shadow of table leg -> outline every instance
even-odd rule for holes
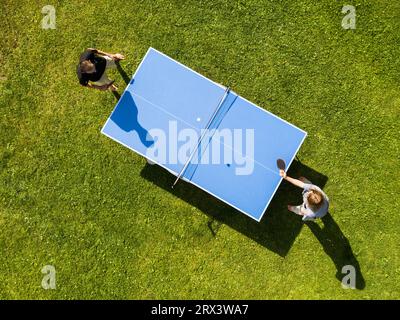
[[[222,225],[226,225],[242,234],[268,249],[283,257],[286,256],[300,231],[303,224],[299,218],[288,211],[281,199],[291,193],[287,189],[293,189],[291,185],[287,185],[278,192],[275,201],[270,205],[271,209],[260,222],[253,220],[212,196],[189,183],[182,181],[173,189],[171,187],[175,177],[157,165],[146,165],[141,172],[141,176],[186,202],[197,208],[203,212],[208,216],[208,221],[205,227],[209,229],[214,238]],[[301,193],[295,195],[300,198]]]

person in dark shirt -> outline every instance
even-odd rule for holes
[[[115,63],[126,58],[120,53],[114,54],[107,53],[93,48],[88,48],[80,57],[80,61],[77,68],[77,74],[80,84],[89,88],[93,88],[98,89],[104,91],[110,89],[113,91],[117,91],[117,87],[112,83],[114,82],[107,77],[106,70],[110,68],[114,68],[116,67]]]

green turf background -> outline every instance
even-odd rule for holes
[[[398,299],[400,294],[399,217],[400,23],[400,2],[391,0],[349,1],[318,0],[140,1],[63,1],[1,0],[0,10],[0,299],[387,299]],[[80,88],[75,72],[79,54],[87,47],[96,47],[108,52],[121,52],[128,58],[121,65],[130,77],[150,45],[162,51],[215,81],[232,87],[236,92],[307,131],[309,135],[299,153],[302,163],[292,168],[291,173],[325,177],[325,189],[331,200],[331,217],[315,224],[304,224],[285,210],[286,202],[300,198],[299,192],[284,183],[262,222],[258,225],[196,189],[182,184],[173,192],[168,187],[174,178],[160,169],[147,166],[144,159],[99,133],[116,101],[112,93]],[[341,267],[348,262],[357,266],[357,290],[341,288]],[[356,30],[345,30],[341,27],[342,5],[353,4],[357,11]],[[48,3],[56,7],[56,30],[41,30],[42,7]],[[53,264],[57,272],[57,290],[43,290],[41,268]],[[125,83],[116,70],[112,74],[122,93]]]

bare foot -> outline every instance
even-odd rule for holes
[[[117,87],[113,84],[109,87],[110,89],[110,90],[114,92],[117,91],[118,87]]]

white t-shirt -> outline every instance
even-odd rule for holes
[[[302,210],[304,214],[303,220],[315,219],[316,218],[321,218],[327,214],[329,207],[329,199],[325,193],[317,186],[312,184],[305,184],[304,186],[303,195],[303,199]],[[307,193],[311,190],[315,190],[320,192],[323,196],[323,202],[321,206],[316,210],[311,206],[309,204],[307,198]]]

